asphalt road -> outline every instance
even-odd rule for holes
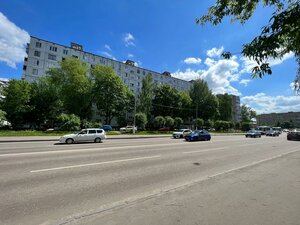
[[[51,142],[0,143],[0,224],[26,225],[79,224],[172,224],[254,225],[281,224],[300,225],[300,142],[286,141],[286,133],[279,137],[246,138],[242,136],[214,136],[210,142],[188,142],[166,138],[108,140],[99,144],[90,143],[86,144],[62,145]]]

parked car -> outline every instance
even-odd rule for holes
[[[137,129],[137,127],[131,126],[128,126],[120,128],[120,132],[127,133],[133,133],[133,129],[136,133]]]
[[[210,141],[211,139],[211,135],[207,132],[209,131],[203,130],[196,130],[194,131],[190,134],[185,135],[185,140],[188,141],[199,141],[201,140],[206,141]]]
[[[300,141],[300,131],[294,130],[296,131],[292,131],[288,132],[287,136],[287,140],[289,140]]]
[[[112,130],[112,126],[110,125],[104,125],[99,129],[103,129],[105,131],[111,131]]]
[[[253,130],[249,130],[245,135],[246,138],[250,137],[257,138],[257,137],[260,138],[261,137],[261,133],[259,131]]]
[[[92,142],[99,143],[103,140],[107,138],[104,130],[103,129],[95,128],[90,128],[88,129],[84,129],[79,132],[80,133],[74,134],[70,134],[60,137],[59,141],[60,143],[64,143],[71,144],[75,142]]]
[[[273,136],[271,137],[279,136],[279,133],[277,131],[273,130],[268,130],[270,131],[267,131],[265,135],[268,136]]]
[[[168,127],[163,127],[158,129],[160,130],[158,131],[170,131],[170,128]]]
[[[188,129],[180,129],[179,131],[173,132],[173,138],[184,138],[185,136],[186,135],[192,133],[192,130]]]

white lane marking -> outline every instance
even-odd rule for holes
[[[256,143],[246,144],[235,146],[238,147],[243,147],[255,145],[267,144],[271,144],[283,142],[281,141],[277,141],[275,142],[266,142]]]
[[[81,164],[69,166],[61,167],[51,168],[45,169],[35,170],[29,171],[32,173],[43,172],[47,171],[60,170],[74,168],[83,167],[99,165],[114,163],[124,162],[133,161],[149,159],[158,158],[162,156],[160,155],[153,155],[155,156],[142,157],[126,159],[118,160],[109,161],[93,163],[85,164]]]
[[[205,150],[201,150],[193,151],[181,152],[184,154],[198,153],[205,152],[213,151],[227,149],[230,147],[221,147],[219,148],[213,148]]]

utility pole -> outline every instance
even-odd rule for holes
[[[133,134],[135,134],[136,121],[135,117],[136,113],[136,95],[134,95],[134,108],[133,123]]]

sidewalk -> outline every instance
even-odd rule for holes
[[[2,136],[4,137],[0,137],[0,143],[7,142],[30,142],[49,141],[58,141],[60,137],[61,136]],[[171,134],[157,135],[129,135],[123,134],[125,135],[109,135],[108,134],[107,139],[111,140],[126,139],[131,139],[150,138],[171,138],[172,136]]]

